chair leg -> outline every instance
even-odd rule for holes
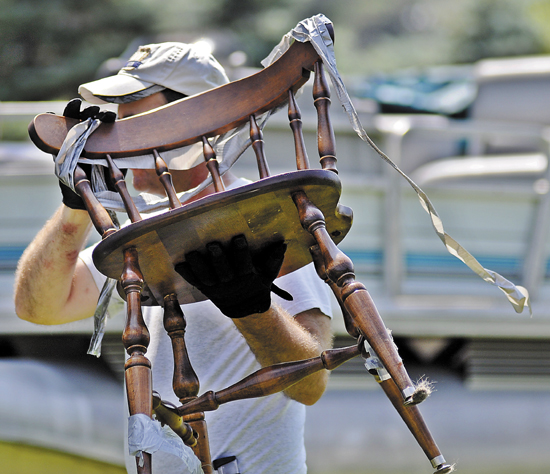
[[[452,465],[447,464],[427,426],[419,409],[414,404],[404,405],[402,393],[386,369],[384,377],[374,371],[373,376],[409,429],[411,433],[430,461],[432,465],[436,470],[434,474],[450,474],[454,469]],[[319,246],[315,246],[310,249],[317,272],[320,278],[330,286],[342,310],[346,330],[352,337],[361,339],[361,330],[356,326],[356,321],[349,312],[342,299],[341,288],[334,282],[329,279],[327,275],[325,263]],[[370,356],[362,349],[363,357]]]
[[[211,458],[206,420],[204,418],[204,412],[194,414],[182,417],[185,422],[189,423],[189,424],[197,435],[197,444],[192,449],[201,462],[201,466],[203,470],[204,474],[213,474],[214,472]]]
[[[390,377],[384,380],[375,374],[375,378],[403,420],[430,461],[432,465],[436,470],[433,474],[450,474],[453,470],[453,466],[446,463],[445,459],[438,447],[427,426],[417,406],[405,406],[401,401],[401,396],[395,382]]]
[[[141,307],[141,294],[143,286],[143,278],[139,267],[137,250],[133,247],[124,250],[124,269],[121,278],[121,283],[127,298],[127,317],[126,324],[123,334],[123,341],[125,349],[130,356],[125,365],[125,374],[130,415],[142,414],[152,417],[152,395],[151,364],[145,355],[150,341],[149,333],[142,316]],[[143,452],[143,459],[136,458],[138,474],[151,474],[151,454]]]
[[[323,214],[307,197],[303,191],[294,192],[292,197],[298,210],[300,221],[304,229],[314,237],[319,248],[328,279],[335,283],[341,296],[341,300],[354,325],[367,340],[370,346],[374,349],[400,390],[405,404],[414,404],[422,401],[417,395],[413,384],[405,369],[396,349],[390,334],[384,324],[369,294],[364,285],[356,281],[352,261],[334,244],[327,231]]]
[[[169,294],[164,297],[164,319],[163,323],[172,343],[174,362],[173,389],[180,402],[184,404],[196,399],[200,388],[200,383],[189,359],[185,343],[185,337],[186,321],[182,310],[175,294]],[[198,413],[183,418],[184,422],[188,423],[197,435],[197,442],[192,448],[195,454],[201,462],[202,468],[205,474],[213,474],[207,428],[203,413]]]

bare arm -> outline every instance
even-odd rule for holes
[[[26,250],[21,258],[16,272],[15,287],[15,306],[17,315],[22,319],[35,323],[48,325],[65,323],[86,318],[93,315],[99,294],[98,290],[91,274],[83,262],[77,257],[85,244],[91,227],[91,221],[86,211],[71,209],[62,204],[54,215],[46,224]]]
[[[232,320],[243,335],[258,361],[263,367],[278,363],[306,359],[319,356],[322,351],[332,347],[332,341],[331,320],[318,309],[312,309],[301,313],[293,317],[277,305],[273,304],[267,312]],[[321,397],[325,390],[328,380],[328,373],[325,369],[306,378],[285,390],[285,394],[291,398],[306,405],[312,405]]]

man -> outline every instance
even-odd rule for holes
[[[234,315],[213,294],[210,299],[217,302],[218,308],[210,300],[182,306],[187,322],[186,338],[190,359],[201,383],[202,390],[221,390],[263,366],[317,356],[331,345],[330,302],[326,288],[310,265],[276,280],[277,286],[292,293],[292,302],[273,295],[261,311]],[[93,266],[90,249],[83,251],[92,224],[77,195],[62,187],[64,202],[27,249],[21,259],[16,276],[15,298],[16,312],[20,318],[39,324],[59,324],[92,317],[104,278]],[[305,405],[314,404],[325,390],[328,375],[322,371],[273,396],[230,403],[206,415],[213,459],[235,455],[241,473],[306,473],[303,443]],[[117,75],[85,84],[78,89],[82,97],[92,103],[118,103],[118,118],[129,117],[166,104],[174,98],[195,94],[228,82],[223,69],[210,54],[205,55],[192,46],[179,43],[165,43],[140,47]],[[178,404],[171,388],[173,361],[170,341],[163,328],[160,307],[144,307],[144,318],[152,337],[147,354],[153,365],[153,388],[166,400]],[[171,169],[177,192],[193,188],[207,177],[207,169],[202,162],[189,170]],[[162,194],[155,170],[133,170],[134,185],[137,190]],[[153,456],[154,469],[163,474],[172,472],[161,456]],[[246,182],[227,172],[223,179],[228,188],[240,186]],[[127,463],[130,472],[135,471],[135,461],[132,457]],[[235,301],[246,300],[249,294],[235,295]],[[194,199],[213,191],[209,187]]]

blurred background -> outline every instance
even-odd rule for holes
[[[457,464],[458,472],[470,474],[545,473],[550,465],[550,275],[548,238],[550,213],[549,155],[550,125],[550,0],[338,0],[209,0],[197,1],[107,0],[0,0],[0,452],[3,473],[122,473],[123,427],[123,349],[120,338],[124,317],[112,314],[100,359],[86,354],[92,329],[91,321],[55,327],[40,327],[18,320],[13,309],[13,277],[20,254],[61,202],[51,159],[28,141],[27,125],[38,112],[61,113],[66,102],[75,96],[79,84],[116,72],[139,44],[162,41],[199,42],[214,53],[233,79],[253,73],[282,36],[303,19],[322,12],[335,23],[337,63],[365,129],[386,153],[427,192],[443,220],[446,231],[468,249],[482,265],[529,289],[534,313],[516,314],[500,290],[482,281],[444,249],[412,189],[354,133],[334,96],[332,108],[343,193],[342,203],[354,209],[354,227],[340,247],[354,260],[358,280],[366,285],[394,337],[413,380],[425,376],[435,382],[435,392],[420,408],[447,461]],[[327,394],[307,412],[306,439],[310,473],[414,474],[432,472],[429,462],[359,359],[348,362],[333,373]],[[273,172],[291,169],[294,154],[285,113],[275,115],[265,129],[266,152]],[[315,152],[315,121],[308,84],[300,102],[311,159]],[[336,304],[334,326],[337,346],[351,345]],[[243,176],[256,177],[246,153],[236,167]]]

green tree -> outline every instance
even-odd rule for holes
[[[543,49],[542,42],[527,15],[526,4],[499,0],[490,0],[479,4],[473,9],[472,20],[468,29],[462,32],[462,36],[457,39],[454,59],[458,62],[472,62],[489,57],[500,57],[525,55],[541,53]],[[549,2],[536,2],[540,4]]]
[[[0,100],[44,100],[74,97],[79,83],[93,79],[100,64],[107,58],[119,55],[134,38],[146,35],[151,31],[150,13],[142,4],[128,0],[0,0]]]
[[[550,50],[550,37],[547,26],[550,15],[550,0],[377,0],[192,0],[0,0],[0,100],[34,100],[65,99],[75,96],[78,84],[94,79],[100,65],[110,58],[128,54],[127,47],[132,43],[154,41],[178,41],[191,42],[206,37],[215,42],[215,56],[223,62],[233,51],[242,50],[248,57],[247,66],[257,66],[284,34],[301,20],[321,12],[334,22],[336,34],[335,50],[340,71],[345,75],[363,76],[407,68],[469,62],[485,57],[543,53]]]

